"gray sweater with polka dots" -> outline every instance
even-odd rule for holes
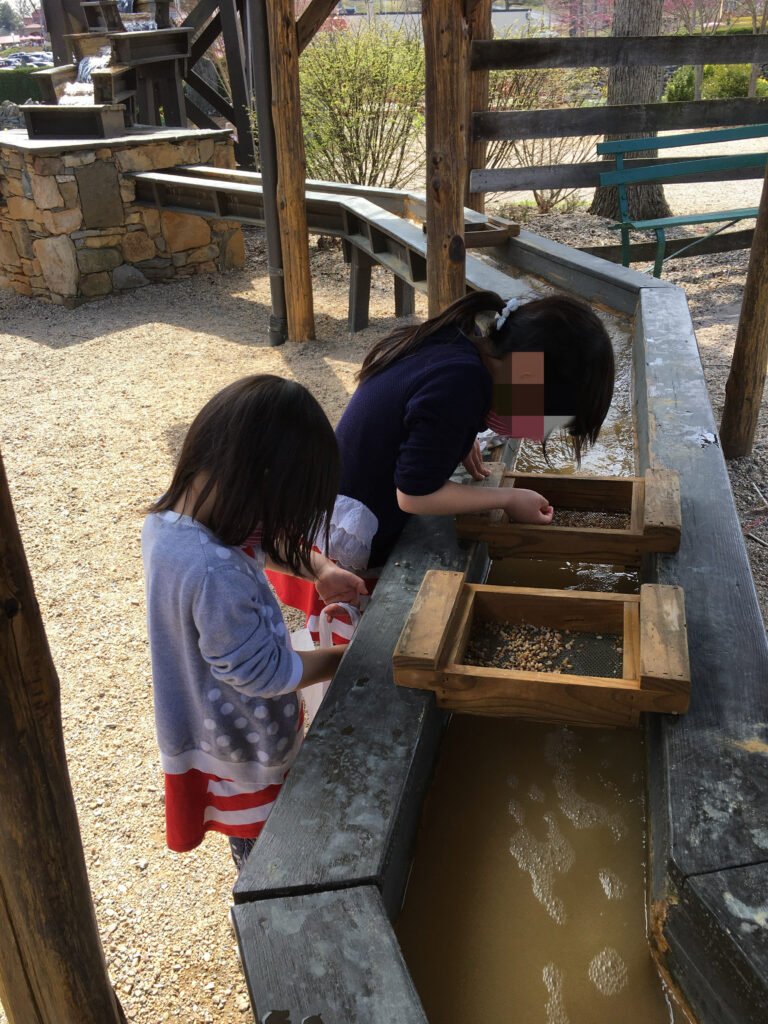
[[[300,700],[295,690],[302,676],[302,661],[291,648],[290,636],[263,571],[264,555],[258,548],[253,559],[238,548],[228,547],[194,519],[169,511],[147,515],[142,532],[142,552],[145,574],[148,630],[151,653],[156,727],[163,771],[174,775],[194,769],[259,788],[282,782],[302,742],[298,728]]]

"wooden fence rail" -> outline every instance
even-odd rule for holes
[[[474,39],[470,48],[470,69],[552,68],[557,67],[609,67],[617,65],[656,65],[663,66],[714,63],[722,64],[759,62],[768,60],[768,35],[740,35],[714,36],[661,36],[580,38],[562,37],[511,39]]]
[[[655,133],[663,131],[768,123],[768,98],[741,98],[701,101],[526,110],[476,110],[471,114],[470,139],[472,143],[496,141]],[[599,38],[473,39],[470,48],[470,70],[478,73],[503,69],[605,67],[623,64],[668,66],[701,63],[748,63],[768,60],[768,36],[733,35],[729,36],[671,36]],[[469,174],[469,194],[551,188],[596,188],[603,165],[600,160],[580,163],[527,167],[498,168],[472,167]],[[762,168],[752,167],[731,174],[689,178],[710,181],[762,177]],[[627,167],[645,167],[645,160],[627,162]]]

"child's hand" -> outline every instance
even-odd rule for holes
[[[343,569],[329,561],[316,576],[315,587],[318,595],[325,604],[344,603],[359,606],[360,597],[368,593],[363,580],[353,573]]]
[[[473,479],[478,481],[484,479],[490,475],[490,470],[486,469],[484,465],[480,448],[479,443],[476,439],[468,455],[461,463]]]
[[[541,494],[529,489],[513,487],[515,488],[504,489],[502,507],[512,522],[540,524],[546,524],[551,522],[555,510]]]

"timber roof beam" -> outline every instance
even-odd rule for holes
[[[300,54],[312,40],[320,27],[337,5],[338,0],[311,0],[298,19],[296,25],[297,30],[298,50]]]

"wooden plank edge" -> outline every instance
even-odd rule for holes
[[[643,689],[654,690],[663,690],[679,696],[679,704],[687,710],[691,681],[683,589],[678,586],[659,584],[642,584],[640,595],[640,684]]]
[[[412,669],[436,671],[444,653],[464,582],[464,573],[439,570],[428,570],[425,574],[420,587],[395,646],[392,659],[395,682],[410,675]]]

